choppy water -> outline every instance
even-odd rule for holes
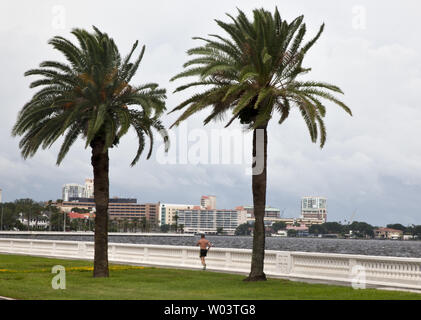
[[[291,251],[320,252],[385,256],[414,257],[421,258],[421,241],[372,240],[340,239],[312,238],[291,238],[269,237],[266,240],[266,249],[270,250]],[[126,243],[149,244],[174,245],[187,246],[194,246],[199,238],[198,236],[192,237],[176,236],[178,237],[164,236],[111,236],[109,238],[109,243]],[[209,236],[206,237],[212,242],[215,247],[236,248],[252,248],[252,237],[248,236]],[[11,237],[18,238],[23,238],[61,240],[93,241],[93,236],[85,235],[41,235],[0,235],[1,238]]]

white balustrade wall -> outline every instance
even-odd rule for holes
[[[364,281],[365,284],[373,286],[407,289],[416,289],[421,290],[421,258],[408,258],[341,254],[297,252],[265,250],[265,273],[269,276],[286,278],[298,280],[311,280],[350,284],[356,281]],[[199,256],[199,251],[197,247],[134,244],[109,243],[109,262],[156,266],[194,268],[201,268]],[[94,250],[94,242],[0,238],[0,253],[19,254],[48,257],[93,260]],[[206,259],[208,270],[232,272],[247,274],[250,270],[251,256],[251,249],[211,248]]]

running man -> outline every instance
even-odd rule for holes
[[[202,233],[201,238],[197,243],[197,244],[195,245],[200,246],[200,256],[201,262],[203,266],[203,270],[206,270],[206,265],[205,258],[207,254],[208,251],[212,245],[211,242],[206,239],[204,233],[203,235]]]

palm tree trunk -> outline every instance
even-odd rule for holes
[[[108,214],[109,192],[109,163],[108,150],[104,151],[104,142],[100,139],[94,139],[91,144],[92,150],[91,162],[93,167],[94,179],[94,197],[96,209],[95,224],[95,234],[94,239],[95,243],[94,256],[94,277],[109,277],[108,262]]]
[[[267,172],[267,124],[264,125],[258,128],[253,131],[253,159],[254,161],[252,173],[252,185],[253,199],[255,222],[254,226],[252,255],[251,270],[249,275],[244,281],[262,281],[267,280],[264,271],[265,230],[264,219],[266,200]]]

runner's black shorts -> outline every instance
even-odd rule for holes
[[[206,257],[207,253],[208,250],[204,249],[200,249],[200,257]]]

